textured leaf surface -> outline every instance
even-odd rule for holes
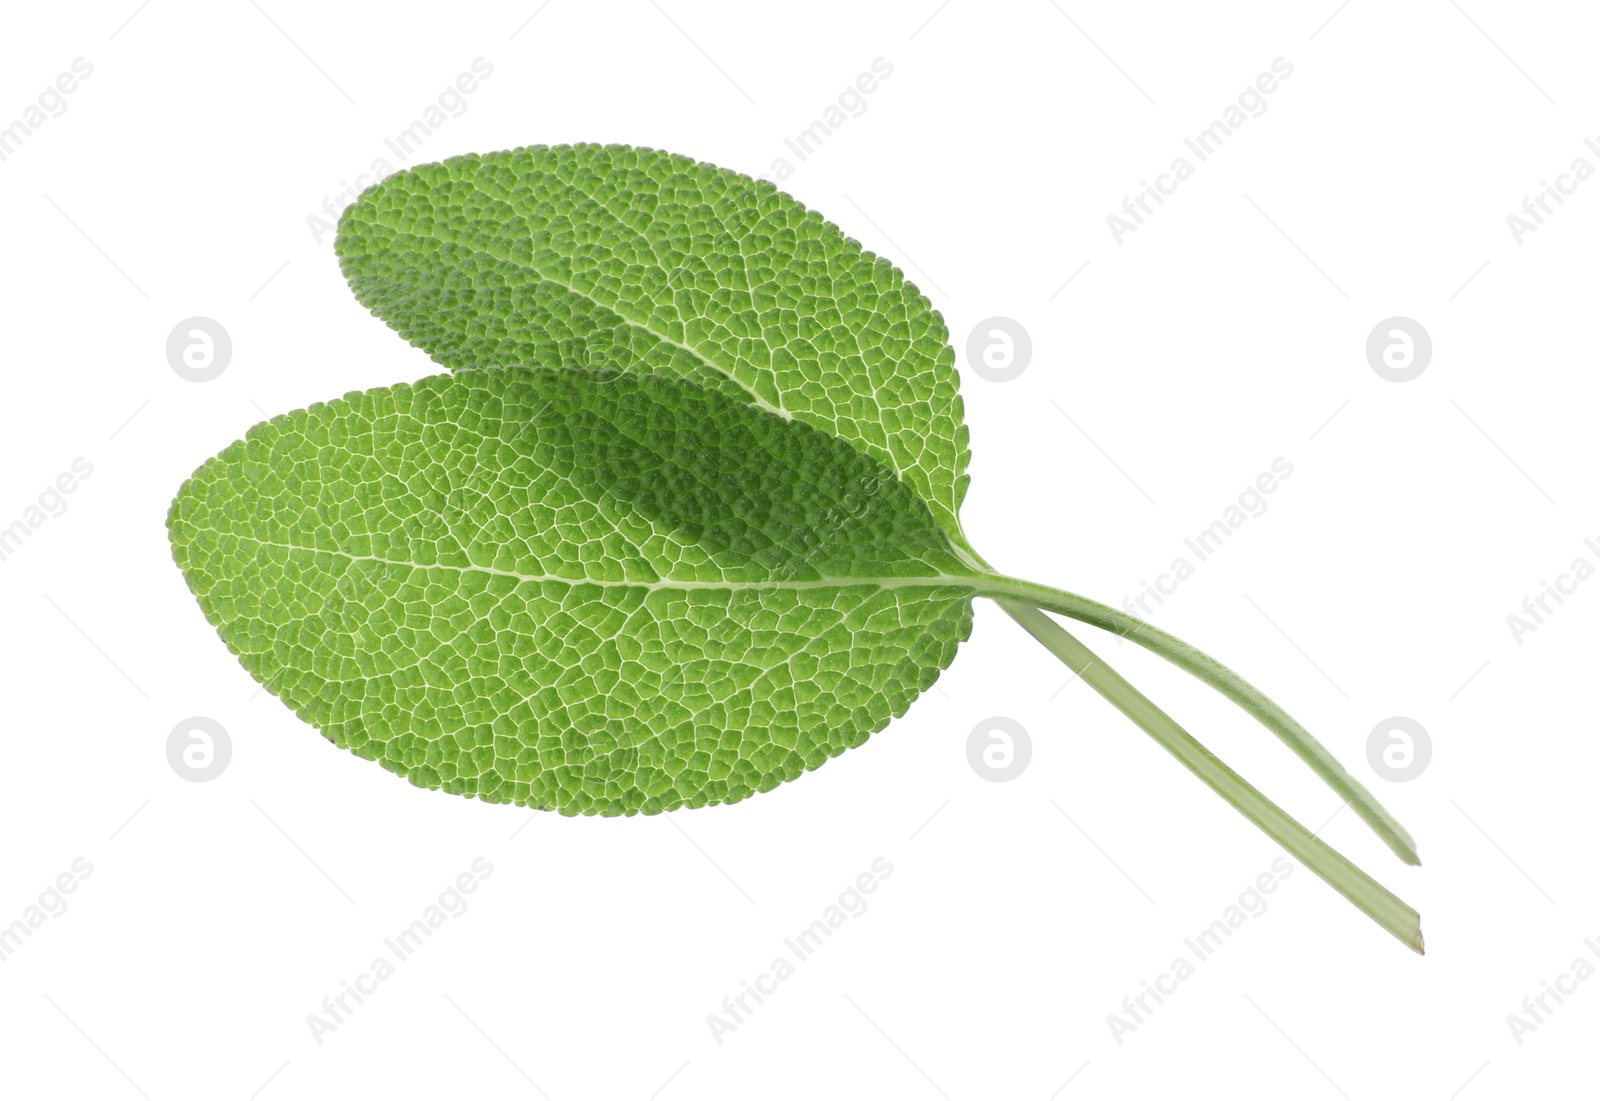
[[[937,677],[970,631],[972,580],[925,504],[880,463],[821,432],[676,378],[626,372],[516,368],[472,370],[348,396],[263,423],[202,467],[180,490],[168,518],[175,556],[206,615],[249,671],[329,739],[428,788],[571,813],[626,814],[735,801],[798,776],[880,730]]]
[[[356,298],[412,342],[449,368],[513,364],[606,367],[676,374],[819,428],[884,462],[919,493],[951,538],[963,542],[957,518],[967,483],[968,444],[952,351],[943,319],[901,272],[768,183],[676,155],[625,146],[577,145],[463,156],[391,175],[346,210],[335,247]]]

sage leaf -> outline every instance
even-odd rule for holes
[[[344,211],[335,243],[339,262],[359,301],[446,367],[525,364],[605,367],[677,374],[831,433],[884,463],[921,495],[940,524],[960,543],[958,513],[967,485],[968,444],[952,350],[943,319],[899,270],[772,185],[670,153],[624,146],[573,145],[464,156],[392,175]]]
[[[987,597],[1234,807],[1410,948],[1423,950],[1418,914],[1276,806],[1045,613],[1071,617],[1136,641],[1226,694],[1285,742],[1407,862],[1418,862],[1412,838],[1304,727],[1232,670],[1174,636],[1086,596],[1004,575],[983,561],[959,523],[969,454],[952,348],[942,318],[900,271],[770,184],[656,150],[582,144],[461,157],[394,174],[344,212],[335,251],[358,300],[455,374],[353,395],[259,425],[185,484],[168,517],[175,555],[208,618],[251,673],[333,741],[428,788],[576,814],[629,815],[736,801],[800,775],[882,729],[938,677],[970,630],[972,597]]]
[[[833,437],[682,380],[630,372],[521,368],[473,370],[350,395],[263,423],[198,470],[180,489],[168,516],[174,555],[207,617],[249,672],[332,741],[427,788],[575,814],[635,814],[737,801],[791,779],[868,739],[931,684],[969,633],[975,579],[921,500],[881,464]]]

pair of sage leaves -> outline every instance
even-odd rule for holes
[[[1330,784],[1404,861],[1418,862],[1410,836],[1296,721],[1229,669],[1170,635],[1097,601],[995,572],[975,550],[959,522],[969,451],[953,351],[941,316],[900,271],[770,184],[680,156],[627,146],[573,145],[460,157],[394,174],[362,195],[341,217],[335,251],[357,300],[451,372],[333,400],[265,421],[200,468],[180,489],[167,519],[175,558],[207,618],[252,675],[334,743],[430,789],[573,814],[626,815],[734,802],[797,777],[881,730],[936,680],[970,632],[973,598],[988,597],[1229,802],[1401,940],[1421,951],[1418,915],[1238,777],[1046,613],[1078,619],[1140,643],[1214,686],[1271,729]]]

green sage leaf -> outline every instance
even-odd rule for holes
[[[516,368],[473,370],[355,394],[263,423],[202,467],[179,491],[168,517],[175,557],[207,617],[248,671],[332,741],[427,788],[571,813],[628,814],[736,801],[801,775],[879,731],[931,684],[969,633],[974,579],[921,499],[879,462],[824,433],[682,380],[633,372]]]

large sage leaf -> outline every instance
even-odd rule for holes
[[[333,742],[430,788],[570,813],[627,814],[736,801],[814,768],[884,727],[934,681],[970,630],[973,578],[922,501],[880,463],[826,434],[684,381],[637,373],[514,368],[474,370],[351,395],[262,423],[199,470],[177,493],[168,521],[175,556],[206,615],[248,671]]]

